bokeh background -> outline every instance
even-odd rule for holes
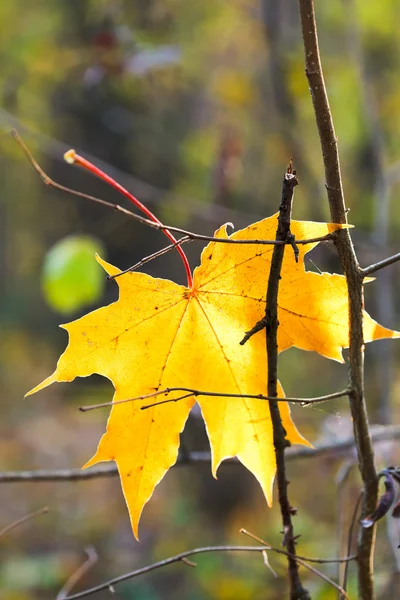
[[[81,414],[77,406],[111,399],[112,385],[98,376],[52,387],[24,401],[23,395],[52,371],[66,343],[66,334],[56,326],[116,299],[116,284],[106,282],[93,257],[95,250],[123,269],[165,245],[163,236],[106,209],[45,187],[8,133],[15,126],[47,173],[60,183],[127,206],[126,201],[100,181],[62,162],[63,152],[73,146],[125,185],[165,222],[210,235],[223,222],[232,221],[237,229],[278,210],[282,176],[292,155],[302,184],[296,190],[294,218],[314,220],[329,220],[319,144],[304,69],[297,3],[286,0],[203,0],[197,3],[178,0],[45,0],[36,2],[13,0],[0,3],[0,172],[1,398],[0,471],[79,467],[91,457],[105,426],[107,409]],[[252,542],[238,533],[242,526],[279,547],[281,526],[278,504],[269,510],[253,477],[239,465],[223,465],[215,482],[207,464],[173,468],[158,487],[141,520],[140,545],[134,539],[117,478],[77,482],[0,484],[0,529],[30,511],[47,505],[51,511],[0,537],[0,597],[9,600],[45,600],[53,598],[85,558],[84,549],[92,544],[98,553],[98,562],[79,584],[80,589],[195,546]],[[316,2],[324,69],[340,147],[345,191],[361,265],[366,265],[399,250],[400,214],[397,203],[400,192],[400,4],[396,1],[329,0]],[[286,564],[282,558],[270,555],[276,580],[257,554],[212,554],[196,557],[197,569],[179,563],[115,587],[115,597],[123,599],[258,600],[287,598]],[[290,498],[299,511],[295,521],[299,553],[323,557],[346,553],[343,544],[360,487],[352,453],[332,452],[328,457],[289,462]],[[372,424],[399,423],[399,350],[395,342],[380,342],[366,349],[367,395]],[[281,355],[280,378],[288,395],[318,395],[346,387],[347,367],[294,349]],[[315,444],[347,437],[352,431],[346,399],[312,408],[292,408],[298,428]],[[366,300],[368,311],[385,325],[399,329],[400,268],[395,265],[379,273],[376,282],[367,286]],[[395,598],[399,572],[398,529],[393,519],[379,525],[376,562],[379,598]],[[146,273],[184,283],[184,271],[175,252],[144,266]],[[206,450],[208,446],[201,418],[194,412],[181,439],[185,450]],[[334,251],[327,243],[312,253],[308,270],[340,270]],[[303,578],[317,600],[336,598],[336,591],[307,571]],[[377,446],[379,467],[399,460],[395,441]],[[186,246],[193,268],[198,262],[202,244]],[[109,590],[92,596],[100,600],[114,597]],[[336,566],[323,566],[327,574],[336,578]],[[350,569],[350,592],[356,583]]]

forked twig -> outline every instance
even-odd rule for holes
[[[150,572],[168,565],[179,562],[185,562],[187,565],[187,558],[198,554],[214,552],[257,552],[262,554],[266,551],[269,551],[280,554],[287,554],[283,551],[266,544],[258,546],[213,546],[196,548],[176,555],[136,570],[111,579],[97,586],[66,597],[64,596],[62,600],[77,600],[80,598],[86,597],[95,593],[109,588],[114,585]],[[295,558],[304,566],[317,574],[336,586],[336,585],[322,574],[305,563],[301,559]],[[336,559],[327,559],[327,562],[336,562]],[[343,560],[353,560],[355,557],[349,557]],[[314,560],[304,557],[308,562]],[[190,566],[194,566],[193,562]]]
[[[80,598],[86,597],[95,593],[109,588],[114,585],[122,582],[148,573],[174,563],[181,562],[187,563],[186,559],[191,556],[204,553],[217,552],[257,552],[261,554],[264,550],[275,551],[271,547],[259,546],[211,546],[192,549],[144,567],[111,579],[99,585],[75,594],[66,597],[62,600],[77,600]]]
[[[274,549],[275,552],[286,555],[296,561],[310,571],[328,583],[338,591],[341,593],[344,600],[350,600],[345,590],[326,575],[308,563],[313,562],[322,564],[331,563],[339,563],[344,562],[347,564],[351,561],[356,559],[356,555],[347,557],[343,559],[320,559],[298,556],[300,555],[291,556],[285,551],[278,549]],[[242,528],[241,532],[255,540],[261,543],[268,544],[264,540]]]
[[[175,402],[191,396],[195,397],[202,396],[241,398],[262,400],[269,401],[281,401],[297,403],[304,407],[314,404],[328,401],[329,400],[350,395],[350,390],[348,389],[322,396],[311,398],[300,398],[286,397],[278,398],[260,394],[250,394],[230,393],[206,391],[183,387],[171,387],[160,390],[148,394],[127,399],[113,401],[86,406],[79,407],[80,411],[85,412],[96,409],[108,407],[120,404],[148,399],[162,395],[167,395],[173,392],[186,392],[188,393],[177,398],[168,399],[141,407],[143,410],[166,403]]]
[[[261,239],[244,239],[238,240],[230,238],[221,238],[199,234],[180,228],[156,223],[137,214],[117,204],[112,203],[99,198],[64,186],[56,182],[46,174],[34,158],[18,133],[12,129],[11,134],[19,145],[32,166],[47,186],[52,187],[70,195],[76,196],[101,205],[114,211],[122,213],[122,214],[154,229],[162,231],[166,230],[175,233],[181,234],[191,240],[196,240],[226,244],[263,245],[283,245],[290,244],[290,241],[263,240]],[[325,235],[304,240],[296,240],[296,245],[303,245],[326,241],[334,239],[336,232]]]
[[[356,560],[356,555],[350,555],[344,558],[331,558],[323,559],[314,557],[310,557],[302,556],[297,554],[294,556],[291,555],[286,551],[279,548],[275,548],[271,546],[263,539],[243,528],[239,532],[267,547],[274,552],[286,556],[288,556],[297,560],[304,560],[310,562],[321,564],[343,563],[347,563],[351,561]]]
[[[161,226],[163,225],[156,215],[150,210],[135,196],[117,181],[104,171],[88,160],[78,154],[75,150],[71,149],[64,154],[64,158],[67,163],[72,165],[76,165],[88,171],[106,183],[125,197],[140,211],[151,221]],[[163,229],[163,233],[172,243],[177,251],[182,261],[187,278],[187,287],[190,288],[193,286],[193,281],[191,269],[186,255],[184,251],[177,241],[173,234],[167,229]]]

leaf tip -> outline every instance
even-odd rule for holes
[[[99,462],[101,462],[97,457],[97,451],[94,456],[87,462],[81,467],[81,470],[84,470],[92,466],[93,466]]]
[[[116,275],[120,273],[122,271],[116,267],[112,265],[103,259],[96,253],[95,256],[96,260],[106,272],[109,275]]]
[[[224,459],[219,460],[218,462],[213,458],[211,466],[211,472],[214,479],[218,480],[218,477],[217,472],[221,463]],[[224,458],[228,458],[230,457],[226,457]]]
[[[54,375],[52,375],[47,378],[42,382],[33,388],[25,394],[24,398],[28,397],[28,396],[32,395],[48,386],[57,381],[55,373],[52,374]]]

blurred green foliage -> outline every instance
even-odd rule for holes
[[[104,288],[105,280],[103,271],[94,258],[96,254],[104,255],[102,243],[96,239],[85,236],[71,235],[57,242],[46,254],[42,272],[42,285],[45,298],[50,307],[61,314],[70,314],[100,299]]]
[[[40,270],[60,242],[64,260],[66,251],[72,262],[63,273],[94,307],[114,301],[117,296],[115,283],[106,283],[101,299],[85,295],[92,267],[98,291],[102,274],[93,260],[78,277],[70,249],[62,250],[65,237],[100,240],[111,262],[124,269],[166,244],[162,235],[103,208],[45,187],[6,132],[15,125],[48,174],[65,185],[122,204],[125,201],[104,184],[63,163],[63,152],[73,145],[125,185],[163,220],[210,235],[223,222],[232,221],[237,229],[278,209],[282,176],[290,156],[294,157],[301,184],[296,191],[294,218],[321,220],[330,218],[324,188],[323,166],[310,96],[305,75],[297,6],[288,0],[45,0],[28,3],[21,0],[0,3],[0,121],[5,132],[0,136],[0,277],[1,289],[0,377],[1,377],[0,469],[78,468],[92,455],[107,421],[103,411],[87,413],[84,417],[77,409],[79,405],[110,401],[112,390],[108,382],[95,377],[52,387],[37,397],[22,401],[23,394],[50,373],[66,343],[66,333],[57,329],[59,318],[44,302]],[[228,543],[242,544],[241,526],[280,546],[280,511],[276,505],[269,511],[254,479],[240,466],[222,466],[214,482],[207,467],[172,469],[144,511],[140,545],[134,543],[119,485],[115,479],[77,482],[1,485],[0,528],[31,510],[49,504],[50,512],[1,538],[1,597],[7,600],[47,600],[53,597],[83,559],[83,547],[94,544],[99,554],[99,562],[80,584],[83,587],[195,546]],[[361,0],[316,1],[321,50],[342,161],[344,185],[353,234],[362,266],[399,251],[400,211],[397,202],[400,181],[400,3],[396,0],[361,2]],[[280,577],[275,580],[259,558],[252,555],[210,555],[197,558],[198,569],[177,565],[116,587],[121,599],[279,600],[287,595],[285,560],[269,555],[270,562]],[[351,513],[360,488],[355,469],[351,470],[339,503],[336,476],[350,456],[337,455],[289,464],[291,502],[299,508],[295,527],[302,535],[297,546],[302,554],[326,556],[339,553],[335,540],[340,537],[342,555]],[[400,422],[398,352],[389,341],[366,348],[366,379],[371,420],[377,423]],[[346,367],[294,349],[281,356],[280,377],[288,395],[310,396],[330,392],[347,385]],[[314,443],[338,439],[352,432],[346,400],[292,411],[299,428]],[[367,310],[386,326],[399,328],[400,267],[394,265],[366,287]],[[378,529],[376,566],[379,599],[399,597],[395,571],[400,569],[399,558],[391,551],[384,523]],[[145,265],[146,273],[184,282],[184,273],[175,252]],[[207,449],[203,426],[194,414],[181,438],[186,449]],[[311,270],[338,270],[336,255],[326,245],[312,254]],[[311,574],[303,575],[316,600],[336,598],[336,592]],[[394,445],[377,447],[378,464],[400,461]],[[198,265],[202,244],[191,244],[188,248],[191,265]],[[62,290],[63,311],[76,293]],[[53,276],[62,277],[60,266],[51,269]],[[336,567],[322,567],[333,578]],[[108,591],[94,596],[100,600],[110,597]],[[88,308],[74,304],[78,315]]]

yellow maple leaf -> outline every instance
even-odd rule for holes
[[[98,373],[111,380],[115,388],[114,401],[140,396],[165,388],[183,387],[229,394],[267,394],[266,350],[265,331],[259,332],[241,346],[241,338],[265,315],[265,299],[273,247],[266,245],[237,245],[212,242],[203,250],[200,266],[195,270],[192,289],[161,279],[155,279],[143,273],[127,273],[117,279],[120,294],[117,301],[64,326],[69,334],[69,344],[52,375],[29,393],[35,392],[54,382],[68,381]],[[117,463],[135,537],[143,507],[166,472],[176,462],[180,434],[195,400],[200,405],[211,447],[213,475],[224,458],[236,456],[257,478],[270,505],[276,466],[269,403],[259,399],[197,396],[141,410],[149,399],[114,405],[96,454],[84,467],[103,461],[113,460]],[[348,307],[346,282],[344,276],[305,272],[304,255],[314,247],[315,243],[300,246],[299,263],[295,262],[291,247],[285,251],[278,301],[278,349],[282,351],[292,346],[318,352],[331,359],[342,360],[342,349],[348,345]],[[275,239],[277,214],[230,235],[234,239]],[[321,223],[292,221],[291,230],[298,240],[323,236],[343,226]],[[279,410],[290,443],[308,444],[292,422],[288,405],[281,401]],[[365,312],[364,317],[365,341],[398,335],[379,325]],[[120,270],[99,258],[99,262],[111,276]],[[220,238],[228,237],[225,225],[214,234]],[[178,398],[182,393],[170,392],[168,398]]]

